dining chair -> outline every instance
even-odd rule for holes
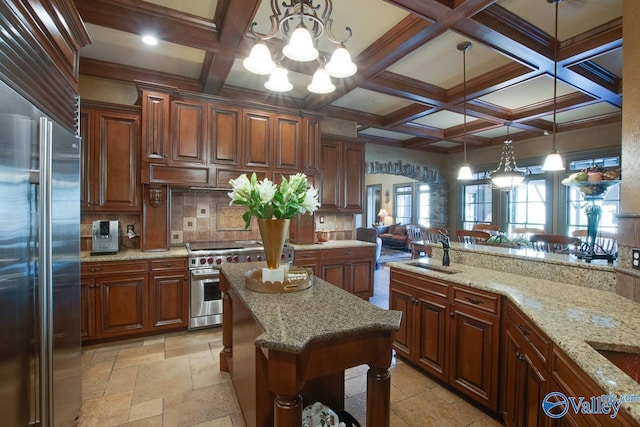
[[[420,227],[422,246],[421,250],[425,252],[428,257],[431,257],[432,248],[429,243],[435,243],[439,241],[443,234],[448,236],[448,231],[446,228],[436,227]]]
[[[422,240],[421,234],[420,227],[416,226],[407,226],[407,231],[408,243],[411,250],[411,258],[414,259],[419,258],[420,254],[420,248],[424,246],[424,243],[420,241]]]
[[[597,253],[605,253],[612,254],[617,252],[617,235],[618,234],[604,231],[600,231],[596,233],[594,252]],[[588,243],[587,234],[587,230],[582,229],[580,230],[576,230],[572,232],[572,236],[579,238],[586,244]]]
[[[510,234],[513,235],[523,236],[531,234],[546,234],[546,231],[543,229],[528,227],[516,227],[512,229]]]
[[[496,235],[498,234],[500,230],[498,225],[490,224],[474,224],[472,228],[473,231],[481,231],[489,233],[491,235]]]
[[[474,244],[484,242],[492,236],[488,233],[483,231],[475,230],[456,230],[456,237],[458,242]]]
[[[570,236],[550,234],[532,234],[529,239],[533,249],[540,252],[555,253],[570,253],[580,246],[582,242],[579,238]]]

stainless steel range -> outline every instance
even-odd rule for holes
[[[189,330],[215,326],[222,324],[222,297],[219,285],[219,267],[225,263],[235,263],[261,261],[265,259],[264,250],[260,241],[217,241],[215,242],[200,242],[186,243],[186,248],[188,252],[188,261],[190,273],[190,317]],[[293,248],[285,245],[281,257],[283,261],[293,262]]]

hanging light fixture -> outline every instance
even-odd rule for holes
[[[466,107],[466,53],[472,46],[471,42],[468,41],[457,44],[457,49],[463,53],[463,113],[464,117],[463,134],[463,142],[464,158],[464,162],[459,171],[457,180],[469,180],[473,178],[470,167],[467,161],[466,144],[466,126],[467,122]]]
[[[504,191],[508,191],[522,184],[525,178],[525,171],[518,169],[515,159],[512,141],[510,138],[509,129],[511,122],[505,122],[507,129],[507,136],[503,144],[500,161],[498,167],[488,173],[489,177],[489,183],[492,188],[496,188]]]
[[[314,4],[314,0],[291,0],[288,4],[283,1],[280,5],[278,0],[271,0],[270,31],[264,35],[253,30],[257,23],[253,23],[249,32],[260,41],[252,49],[249,56],[243,62],[244,67],[249,71],[256,74],[278,74],[277,79],[283,83],[274,87],[279,89],[271,89],[275,86],[268,82],[264,84],[267,89],[279,91],[291,90],[292,86],[286,77],[286,69],[274,61],[265,41],[275,37],[280,33],[287,42],[282,51],[283,56],[295,61],[304,62],[318,60],[320,65],[314,75],[312,83],[307,86],[308,90],[315,93],[329,93],[334,91],[335,87],[331,82],[331,77],[338,78],[344,78],[352,76],[357,70],[357,66],[352,62],[351,57],[345,46],[346,42],[352,37],[352,30],[346,26],[347,37],[341,40],[336,38],[332,31],[332,0],[325,0],[323,9],[320,4]],[[329,62],[325,64],[319,57],[319,52],[314,44],[323,36],[337,47],[333,53]],[[282,78],[285,74],[286,84]]]
[[[555,3],[555,37],[553,41],[554,45],[554,75],[553,98],[553,129],[552,133],[553,143],[551,152],[547,155],[542,169],[545,171],[559,171],[565,169],[562,158],[556,148],[556,139],[557,125],[556,121],[557,107],[557,80],[558,42],[558,6],[561,0],[547,0],[548,3]]]

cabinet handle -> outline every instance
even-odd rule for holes
[[[92,272],[98,272],[103,270],[103,268],[90,268],[89,271]]]
[[[453,317],[455,316],[455,312],[453,311],[450,312],[450,317],[454,318]]]
[[[465,295],[465,299],[471,303],[477,305],[483,304],[485,302],[482,300],[476,299],[466,296]]]
[[[161,264],[161,267],[163,267],[167,268],[175,266],[175,264],[173,263],[165,263]]]
[[[516,352],[516,356],[518,360],[523,361],[524,361],[525,357],[522,353],[518,352]]]
[[[524,336],[528,336],[530,333],[530,331],[521,324],[518,327],[521,332]]]

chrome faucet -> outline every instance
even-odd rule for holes
[[[449,255],[450,245],[450,240],[449,236],[441,231],[439,231],[440,236],[437,240],[437,242],[442,243],[443,247],[443,254],[442,265],[447,267],[450,266],[450,259]]]

